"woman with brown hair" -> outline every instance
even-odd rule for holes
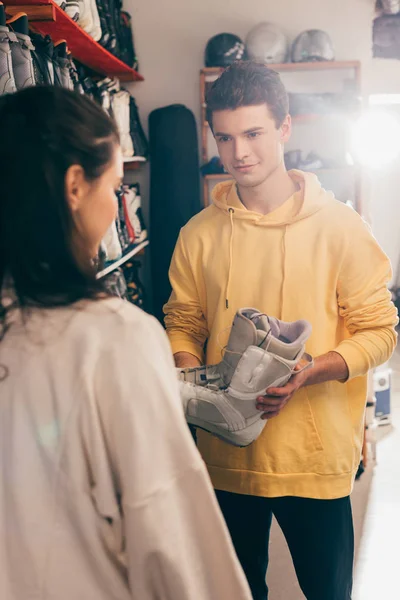
[[[93,259],[116,211],[115,193],[121,182],[123,171],[117,128],[107,115],[88,99],[60,88],[31,88],[0,99],[1,146],[0,161],[0,583],[2,599],[55,598],[62,600],[232,599],[249,600],[250,593],[231,544],[202,461],[194,445],[184,419],[171,352],[165,335],[157,321],[127,302],[109,296],[96,276]]]

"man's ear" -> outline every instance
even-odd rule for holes
[[[72,212],[77,212],[80,208],[83,200],[87,193],[88,185],[83,168],[79,165],[71,165],[68,169],[65,176],[65,192],[66,198]]]
[[[285,118],[281,126],[281,143],[285,143],[289,140],[291,136],[292,126],[291,116],[288,114]]]

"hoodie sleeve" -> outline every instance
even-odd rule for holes
[[[168,302],[164,307],[165,319],[165,325],[173,353],[182,352],[188,352],[194,355],[203,363],[204,359],[204,344],[209,335],[203,310],[200,302],[197,284],[189,261],[181,232],[178,239],[172,259],[169,274],[170,281],[172,288],[172,293]]]
[[[345,325],[350,334],[349,339],[344,340],[334,350],[341,355],[346,362],[349,370],[349,379],[365,374],[371,369],[385,362],[389,359],[395,348],[397,337],[395,327],[398,321],[396,309],[391,301],[391,295],[387,286],[392,274],[389,260],[380,247],[370,231],[369,226],[359,218],[351,230],[352,239],[347,250],[340,272],[337,291],[338,295],[339,313],[344,319]]]
[[[115,490],[113,495],[119,497],[123,517],[124,557],[129,579],[132,599],[143,600],[214,600],[218,598],[229,598],[233,600],[250,600],[251,596],[217,503],[205,466],[194,444],[184,417],[173,360],[166,335],[155,319],[143,316],[133,324],[128,322],[118,330],[103,352],[97,368],[96,402],[101,415],[101,430],[97,433],[105,436],[108,459],[111,463]],[[99,507],[105,505],[108,496],[97,490],[104,475],[104,468],[93,473],[94,487]]]

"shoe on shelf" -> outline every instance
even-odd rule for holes
[[[286,168],[289,170],[294,169],[298,169],[306,171],[311,170],[321,169],[327,166],[326,162],[317,154],[314,152],[309,152],[306,157],[301,150],[293,150],[285,153],[284,157]]]
[[[115,220],[109,227],[104,237],[102,242],[104,251],[104,259],[107,263],[118,259],[122,257],[122,250],[121,245],[119,241]]]
[[[74,91],[80,94],[84,94],[85,93],[80,81],[77,69],[72,57],[72,53],[68,52],[67,56],[69,64],[69,69],[70,75],[73,85],[73,87]]]
[[[75,74],[73,75],[78,77],[79,83],[82,88],[84,93],[90,98],[95,101],[99,102],[99,93],[98,88],[95,82],[92,78],[88,69],[77,61],[73,62]]]
[[[112,6],[113,0],[97,0],[97,5],[99,8],[99,15],[100,15],[102,31],[103,35],[99,42],[104,48],[114,55],[116,50],[117,42],[117,34],[114,26],[114,22],[112,16]]]
[[[85,32],[92,37],[95,41],[99,41],[102,36],[99,14],[97,9],[96,0],[78,0],[79,4],[79,14],[78,23]]]
[[[11,45],[18,43],[15,34],[11,33],[6,24],[6,18],[4,6],[0,1],[0,95],[17,92],[13,69]]]
[[[243,447],[252,443],[261,433],[267,421],[261,418],[262,414],[256,407],[257,396],[265,395],[266,388],[284,386],[295,372],[296,366],[303,357],[307,360],[306,368],[312,365],[312,359],[305,351],[305,344],[311,333],[311,324],[303,320],[287,323],[261,313],[253,308],[243,308],[236,313],[226,349],[222,360],[219,364],[188,369],[177,369],[181,396],[187,421],[192,425],[199,427],[234,445]]]
[[[129,108],[130,120],[130,134],[132,139],[135,152],[135,155],[147,158],[149,151],[148,142],[141,124],[139,113],[136,103],[135,98],[130,95],[130,104]]]
[[[115,28],[111,10],[112,0],[99,0],[103,7],[103,15],[106,25],[106,33],[108,33],[108,38],[106,42],[103,38],[99,41],[111,54],[115,55],[116,51],[117,43],[117,36]]]
[[[122,153],[124,157],[130,157],[134,156],[135,152],[132,139],[130,133],[130,97],[129,93],[121,89],[120,91],[112,95],[112,111],[119,130]]]
[[[110,117],[116,119],[113,110],[113,100],[116,94],[121,90],[120,83],[118,79],[112,79],[108,77],[104,78],[96,81],[96,86],[98,91],[97,95],[97,99],[99,103],[102,107],[107,113]],[[118,98],[117,103],[115,107],[116,112],[118,112]]]
[[[49,35],[44,36],[40,34],[31,31],[30,34],[31,40],[35,48],[32,52],[33,63],[36,85],[54,85],[54,72],[53,57],[54,49],[52,40]]]
[[[31,52],[35,50],[34,46],[29,35],[29,24],[27,14],[20,12],[7,21],[8,28],[15,34],[17,43],[11,43],[11,48],[12,62],[16,86],[18,90],[36,85],[35,77],[34,73],[33,60]]]
[[[70,63],[68,55],[68,49],[67,44],[65,40],[60,40],[54,44],[54,60],[57,64],[59,68],[62,87],[72,90],[74,89],[74,85],[70,73]]]
[[[65,4],[65,8],[64,9],[66,13],[74,22],[78,22],[79,21],[80,11],[80,6],[78,1],[76,0],[68,0]]]
[[[143,309],[145,308],[146,298],[145,290],[141,280],[139,272],[142,264],[138,261],[133,260],[125,263],[122,267],[127,285],[127,297],[130,302]]]
[[[112,79],[111,78],[108,84],[108,88],[111,94],[112,93],[120,92],[121,88],[119,79],[115,78]]]
[[[57,5],[63,10],[65,10],[67,2],[64,0],[54,0]]]
[[[62,76],[61,72],[61,68],[58,60],[57,53],[54,47],[53,48],[53,53],[52,62],[54,70],[54,85],[58,87],[64,87],[63,84]]]
[[[107,44],[111,41],[110,40],[111,33],[109,27],[110,17],[106,17],[109,13],[108,2],[107,0],[97,0],[97,10],[98,10],[102,35],[98,43],[107,48]]]
[[[99,91],[100,103],[104,111],[111,117],[112,112],[111,107],[111,93],[109,87],[112,82],[111,78],[106,78],[96,81],[96,82]]]
[[[134,232],[134,243],[137,244],[143,242],[147,237],[147,232],[143,217],[141,206],[141,201],[140,188],[139,184],[132,184],[130,185],[123,185],[123,190],[128,216]]]
[[[132,20],[130,14],[124,11],[121,11],[121,15],[120,40],[120,49],[121,51],[120,56],[121,60],[137,71],[139,70],[139,66],[138,61],[135,50],[133,35]]]
[[[78,0],[79,6],[79,13],[78,24],[83,30],[87,32],[93,28],[93,18],[91,10],[91,0]]]
[[[6,16],[4,4],[1,1],[0,4],[0,26],[2,27],[6,27]]]
[[[119,57],[119,47],[121,41],[119,37],[118,23],[120,16],[120,4],[119,0],[108,0],[108,4],[109,10],[108,14],[109,22],[109,26],[112,32],[110,38],[109,46],[107,49],[115,56]]]
[[[93,21],[93,25],[92,30],[88,32],[94,40],[98,42],[102,37],[102,33],[101,24],[97,7],[96,0],[90,0],[91,5],[91,9]]]
[[[200,170],[201,170],[202,175],[219,174],[224,174],[228,172],[226,172],[221,160],[219,156],[213,156],[209,161],[209,162],[203,165]]]

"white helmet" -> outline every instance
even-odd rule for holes
[[[287,40],[284,34],[274,23],[262,22],[254,27],[248,34],[246,41],[246,46],[249,58],[268,63],[282,63],[286,61],[288,47]]]

